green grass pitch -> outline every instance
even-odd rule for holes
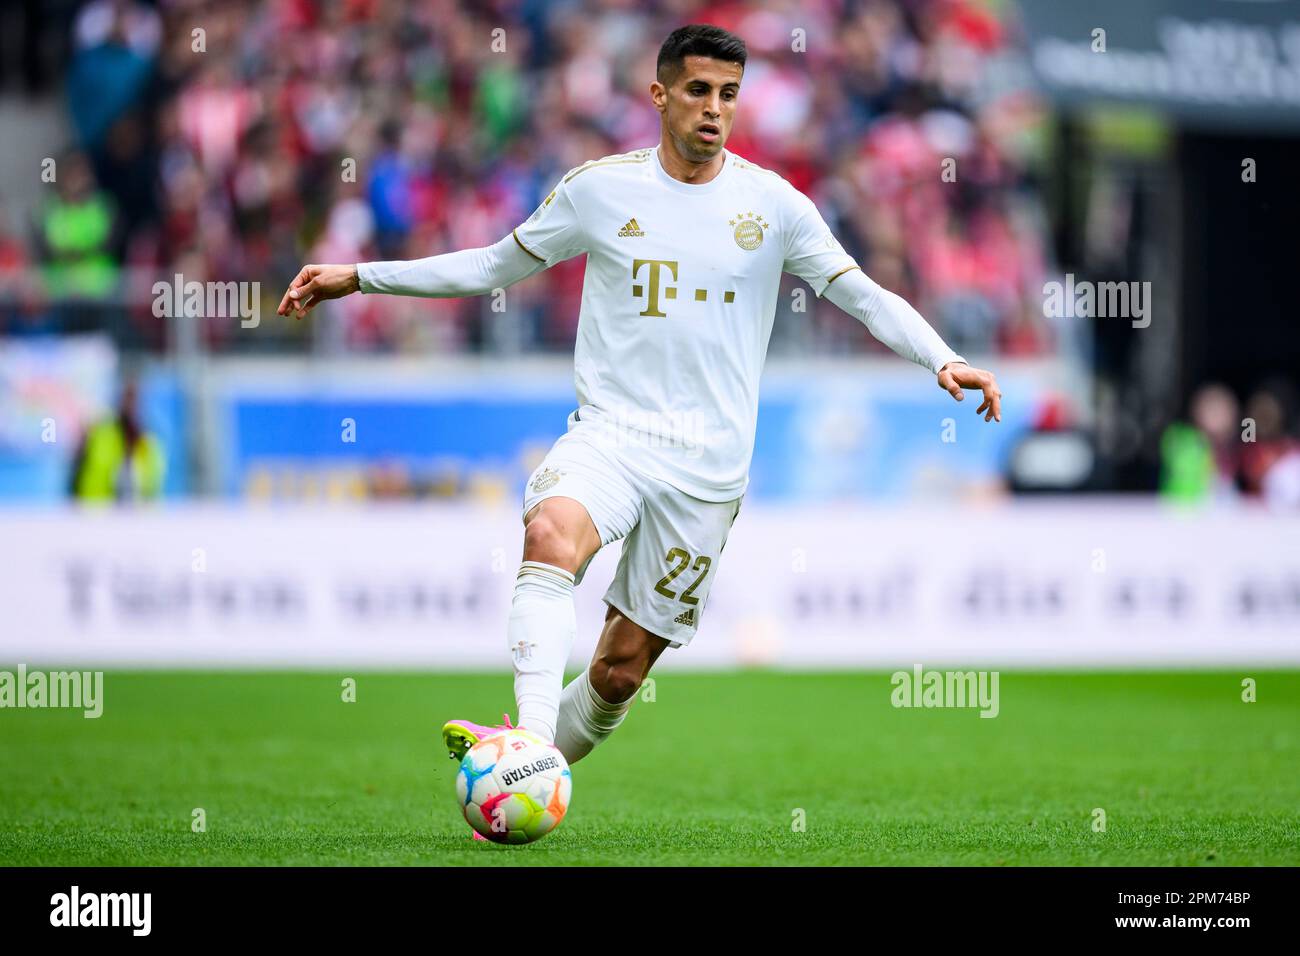
[[[515,848],[472,842],[453,800],[454,771],[436,732],[453,715],[491,722],[511,704],[509,675],[356,674],[357,702],[341,701],[341,673],[106,673],[103,717],[90,721],[74,711],[0,710],[0,865],[310,865],[314,864],[553,865],[935,864],[962,865],[1297,865],[1300,856],[1300,673],[1245,670],[1240,673],[1001,673],[999,717],[981,720],[975,710],[894,709],[888,673],[726,673],[657,675],[653,702],[640,700],[615,736],[574,769],[574,800],[563,826],[535,846]],[[1241,701],[1243,676],[1258,680],[1258,702]],[[191,832],[193,809],[206,813],[206,832]],[[1093,831],[1095,807],[1106,812],[1105,832]]]

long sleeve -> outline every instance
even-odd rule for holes
[[[936,373],[947,363],[967,361],[951,349],[915,309],[903,298],[884,289],[858,269],[854,268],[836,277],[826,288],[825,297],[849,314],[861,320],[873,335],[896,353]]]
[[[519,281],[559,262],[587,251],[587,243],[581,220],[567,184],[572,170],[526,220],[510,234],[491,246],[454,252],[417,260],[362,263],[358,265],[358,277],[362,293],[382,293],[439,298],[464,297],[485,294]]]
[[[512,233],[491,246],[457,251],[416,260],[359,263],[357,269],[361,292],[380,293],[439,298],[475,296],[508,286],[542,270],[547,265],[525,250]]]

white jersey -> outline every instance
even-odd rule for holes
[[[527,253],[548,266],[586,252],[587,260],[575,352],[577,407],[568,424],[596,422],[630,465],[706,501],[731,501],[745,492],[756,427],[759,387],[784,270],[806,280],[819,297],[830,282],[857,265],[833,236],[813,203],[781,177],[724,150],[722,170],[707,184],[691,185],[670,177],[653,147],[592,161],[569,172],[513,237]]]

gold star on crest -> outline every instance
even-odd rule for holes
[[[735,228],[750,222],[758,226],[761,231],[766,231],[771,225],[761,214],[757,214],[751,211],[737,213],[734,217],[727,220],[728,226]]]

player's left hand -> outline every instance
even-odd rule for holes
[[[963,362],[949,362],[938,372],[938,384],[958,401],[964,400],[964,393],[961,387],[981,389],[984,399],[976,411],[977,415],[985,412],[985,422],[995,419],[1001,422],[1000,407],[1001,393],[993,372],[972,367]]]

